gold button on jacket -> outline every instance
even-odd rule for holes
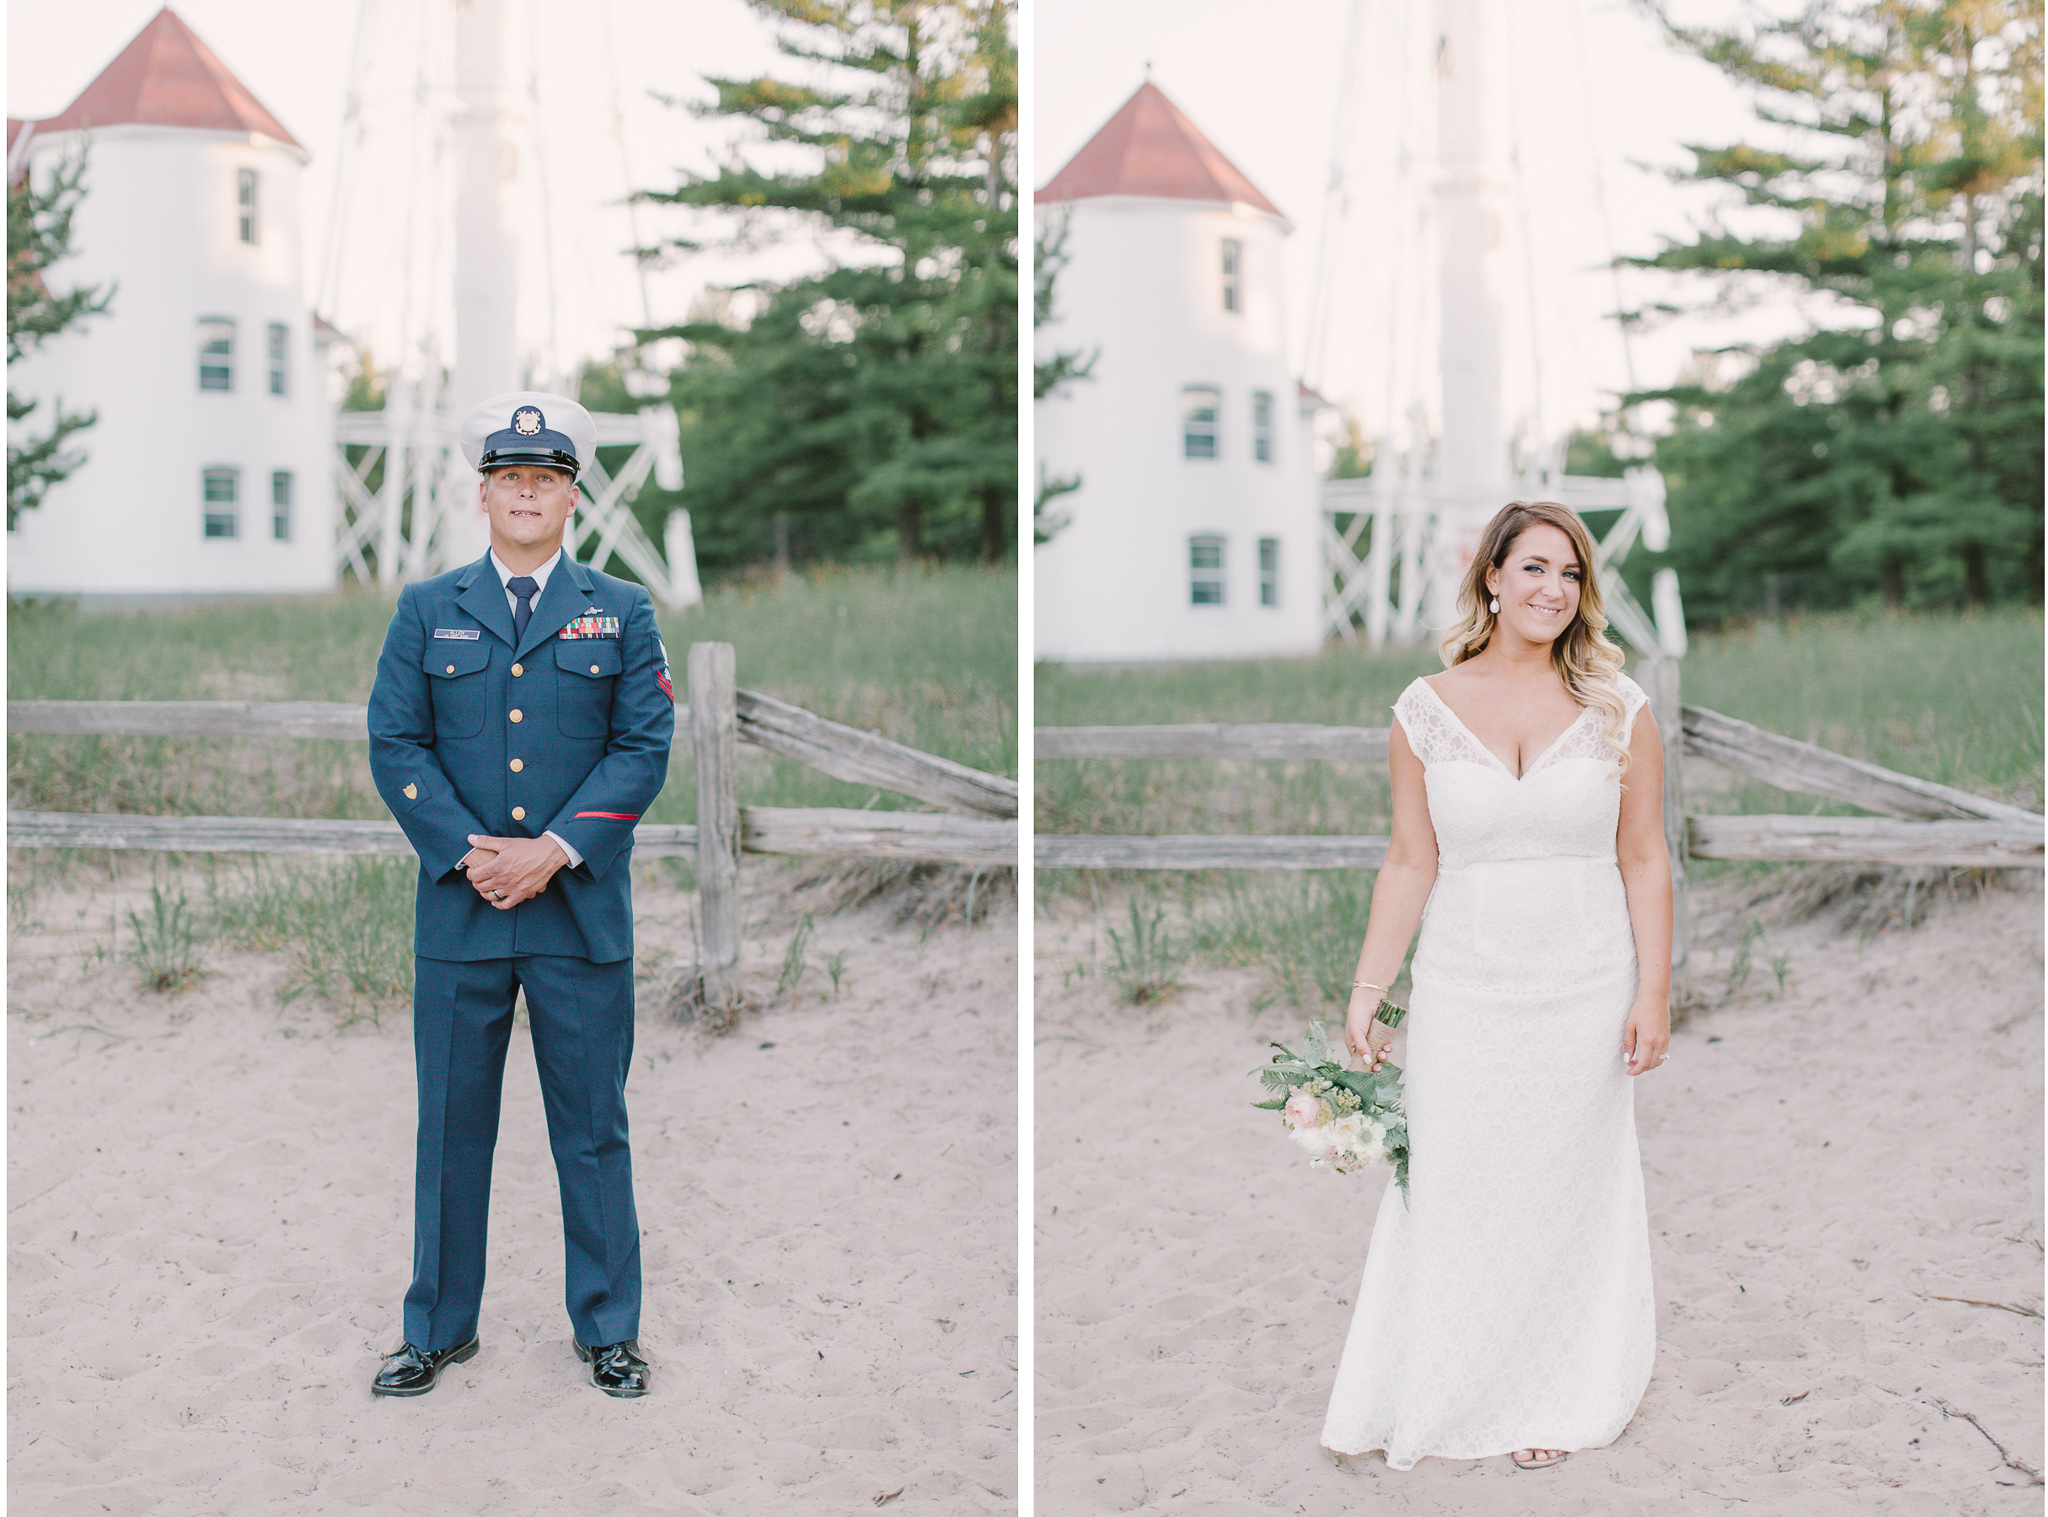
[[[523,771],[523,761],[517,758],[513,758],[510,763],[511,770],[516,773]]]
[[[516,662],[511,665],[510,671],[513,677],[519,677],[523,675],[523,665]]]
[[[509,712],[509,720],[514,723],[519,723],[524,719],[521,710],[515,708]]]
[[[514,807],[511,813],[512,818],[516,821],[523,820],[526,814],[524,807]]]

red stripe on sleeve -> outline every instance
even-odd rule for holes
[[[598,811],[583,811],[575,814],[574,819],[594,818],[631,821],[638,819],[638,814],[627,814]]]

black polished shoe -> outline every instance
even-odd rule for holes
[[[442,1369],[448,1364],[466,1362],[479,1352],[480,1340],[476,1334],[465,1343],[440,1350],[424,1351],[408,1342],[385,1359],[372,1384],[373,1395],[418,1396],[433,1390]]]
[[[649,1365],[638,1353],[637,1339],[609,1345],[587,1346],[578,1341],[574,1344],[578,1359],[592,1365],[591,1380],[598,1388],[615,1397],[630,1398],[647,1394],[649,1387]]]

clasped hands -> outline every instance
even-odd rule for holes
[[[469,834],[470,851],[464,856],[469,882],[496,909],[507,910],[544,891],[553,874],[568,862],[566,854],[552,838],[504,838]]]

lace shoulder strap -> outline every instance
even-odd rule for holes
[[[1394,714],[1399,721],[1410,748],[1426,767],[1444,761],[1453,755],[1463,741],[1462,735],[1448,717],[1442,703],[1418,676],[1403,692],[1393,707]]]
[[[1632,736],[1634,720],[1641,709],[1648,704],[1649,698],[1646,691],[1628,675],[1624,673],[1615,676],[1623,697],[1625,708],[1625,718],[1622,736],[1624,742],[1629,741]]]

